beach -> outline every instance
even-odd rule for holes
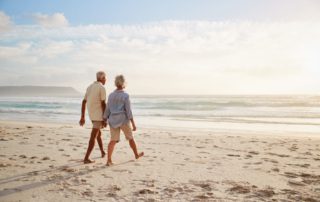
[[[140,159],[136,160],[123,134],[120,141],[116,146],[113,156],[114,166],[109,167],[105,166],[106,158],[101,158],[97,143],[91,156],[96,162],[92,164],[83,164],[82,162],[88,143],[91,126],[87,123],[84,129],[76,124],[48,123],[17,121],[0,121],[0,177],[0,201],[7,201],[320,201],[320,137],[315,134],[301,133],[264,133],[226,132],[187,130],[182,127],[176,130],[163,128],[138,128],[134,135],[139,150],[145,152],[145,156]],[[110,137],[109,129],[102,129],[105,151]]]

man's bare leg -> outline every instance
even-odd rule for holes
[[[134,139],[130,139],[132,140],[129,140],[130,147],[131,147],[135,155],[136,160],[137,159],[143,156],[144,154],[144,152],[142,152],[138,153],[136,145]]]
[[[107,166],[109,166],[113,164],[112,161],[112,155],[115,145],[117,142],[118,141],[115,141],[111,140],[108,145],[108,155]]]
[[[102,159],[105,155],[106,154],[103,148],[103,144],[101,136],[101,130],[99,130],[97,136],[97,140],[101,153],[101,155]]]
[[[93,149],[95,144],[95,140],[98,133],[98,130],[100,129],[93,128],[92,130],[90,139],[88,145],[88,147],[84,160],[85,165],[87,163],[91,163],[95,161],[90,160],[89,157]]]

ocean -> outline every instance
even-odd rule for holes
[[[226,96],[131,96],[132,110],[138,127],[204,130],[220,132],[228,131],[259,132],[297,132],[320,133],[320,96],[303,95],[285,96],[256,95]],[[41,122],[50,122],[78,124],[80,116],[80,112],[82,97],[0,97],[0,120],[34,121]],[[87,116],[87,125],[90,120]]]

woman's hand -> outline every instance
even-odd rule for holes
[[[132,119],[134,118],[130,119],[132,126],[132,131],[136,131],[137,130],[134,120]]]
[[[133,127],[132,131],[136,131],[137,129],[134,123],[132,126]]]

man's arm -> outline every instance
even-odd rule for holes
[[[102,111],[104,112],[106,108],[106,104],[104,99],[102,102],[101,100]]]
[[[105,110],[106,108],[106,104],[104,99],[103,101],[101,101],[102,110],[103,114],[103,120],[104,118],[103,125],[105,127],[107,127],[107,122],[104,117]]]
[[[86,105],[86,101],[85,98],[82,102],[81,111],[81,118],[79,122],[80,126],[83,126],[85,123],[85,111]]]

